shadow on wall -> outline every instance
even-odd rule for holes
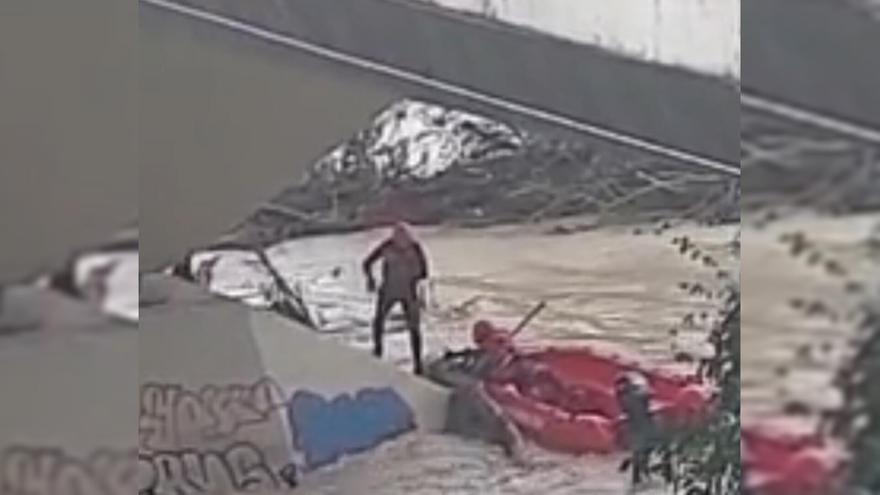
[[[319,395],[309,391],[298,391],[293,394],[288,407],[288,418],[293,434],[293,446],[304,454],[306,469],[315,469],[335,462],[344,455],[364,452],[416,428],[414,413],[397,392],[390,388],[376,389],[362,389],[353,396],[349,394],[340,395],[329,401]]]

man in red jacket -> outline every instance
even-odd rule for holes
[[[424,251],[420,243],[414,238],[405,224],[399,223],[394,226],[391,236],[375,248],[362,263],[367,282],[367,289],[371,292],[377,291],[377,286],[373,272],[373,265],[381,259],[383,263],[381,284],[378,288],[378,295],[373,324],[374,356],[381,358],[383,353],[383,343],[384,325],[390,310],[399,302],[403,309],[410,334],[411,347],[414,364],[414,373],[422,374],[422,342],[420,328],[420,313],[419,284],[428,277],[428,265]]]

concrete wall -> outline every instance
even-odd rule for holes
[[[709,74],[740,77],[740,0],[458,0],[408,0],[416,2],[426,2],[528,28],[579,43],[594,45],[646,61],[683,67]]]
[[[98,495],[135,492],[121,480],[137,466],[137,431],[138,337],[137,327],[113,321],[99,315],[90,307],[39,289],[9,288],[0,317],[0,327],[7,327],[15,321],[32,323],[31,331],[0,335],[0,492],[57,495],[68,493],[88,493]]]
[[[880,67],[876,47],[880,46],[880,22],[846,2],[825,0],[743,0],[743,50],[746,54],[743,87],[746,91],[880,129]]]
[[[152,307],[142,309],[140,324],[141,430],[140,451],[153,459],[163,459],[180,468],[172,472],[155,471],[152,486],[173,491],[188,469],[184,453],[216,457],[218,465],[235,465],[232,459],[245,459],[249,472],[222,469],[210,479],[213,486],[240,489],[243,478],[257,479],[255,486],[268,490],[284,489],[288,470],[293,466],[303,474],[335,462],[345,456],[368,451],[395,437],[418,430],[439,431],[445,419],[447,392],[358,351],[321,340],[314,332],[269,313],[256,312],[236,302],[223,300],[177,280],[156,275],[144,278],[144,292]]]
[[[0,238],[0,285],[61,265],[70,251],[103,241],[118,229],[138,219],[138,170],[136,160],[136,60],[134,52],[137,4],[112,0],[87,0],[72,2],[12,0],[0,2]]]

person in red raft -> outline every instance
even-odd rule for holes
[[[573,414],[596,412],[596,408],[584,390],[566,385],[559,379],[548,365],[536,359],[516,354],[509,332],[495,327],[489,322],[482,320],[474,325],[474,341],[482,352],[483,358],[477,373],[483,378],[491,382],[512,384],[521,395]]]
[[[502,384],[512,384],[522,396],[554,407],[573,415],[591,413],[603,414],[596,401],[584,388],[567,385],[557,377],[548,365],[534,358],[517,355],[509,332],[498,328],[486,321],[480,321],[475,324],[473,339],[478,348],[476,373],[481,379]],[[651,459],[660,446],[661,432],[650,408],[650,386],[640,373],[630,372],[619,375],[615,382],[615,395],[622,410],[631,456],[626,464],[631,472],[633,487],[640,485],[651,477]],[[668,481],[672,475],[667,469],[669,458],[661,454],[661,472]]]
[[[377,292],[377,300],[372,328],[373,332],[374,355],[380,359],[383,353],[384,325],[390,311],[398,303],[402,306],[409,331],[415,374],[422,375],[422,342],[420,324],[420,311],[419,284],[428,277],[428,265],[426,255],[421,245],[412,235],[407,225],[403,223],[396,223],[390,236],[370,252],[362,264],[367,283],[368,292]],[[372,267],[379,259],[383,261],[381,285],[377,286]]]

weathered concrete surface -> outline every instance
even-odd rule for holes
[[[374,387],[391,387],[403,397],[414,411],[420,429],[433,432],[441,431],[445,423],[448,391],[389,364],[382,364],[367,353],[352,350],[335,342],[320,339],[318,335],[302,327],[291,328],[291,323],[271,313],[251,311],[249,324],[256,329],[254,336],[266,368],[272,371],[280,383],[319,391],[330,397],[360,389]]]
[[[197,287],[160,275],[144,276],[141,286],[141,299],[150,298],[150,305],[142,308],[140,319],[141,378],[143,382],[176,383],[197,389],[208,383],[252,383],[265,373],[248,319],[248,309],[233,302],[202,293]],[[161,294],[161,302],[152,297]]]
[[[61,448],[68,454],[85,457],[102,448],[125,450],[135,448],[137,441],[136,422],[138,408],[135,392],[138,381],[138,336],[136,326],[104,318],[89,306],[37,288],[9,288],[5,295],[4,308],[0,313],[0,328],[5,330],[26,323],[30,330],[20,327],[21,333],[0,334],[0,453],[13,446]]]
[[[880,22],[846,2],[827,0],[742,0],[743,86],[744,90],[875,127],[880,127],[880,68],[876,47],[880,46]]]
[[[139,449],[141,453],[158,457],[164,452],[220,452],[227,456],[237,446],[243,446],[266,472],[264,489],[281,488],[280,472],[295,459],[289,433],[283,417],[283,398],[272,382],[267,388],[260,388],[261,379],[271,378],[271,371],[264,369],[248,323],[248,310],[231,302],[212,297],[185,283],[158,275],[144,277],[141,298],[149,306],[140,310],[140,386]],[[242,488],[234,475],[224,488],[231,491]],[[170,490],[172,485],[159,485],[159,489]],[[216,474],[212,482],[221,483]]]
[[[136,4],[111,0],[89,0],[74,2],[8,0],[0,6],[0,164],[0,284],[18,280],[62,263],[70,250],[98,242],[137,218],[138,206],[135,111],[136,61],[134,54]]]
[[[392,366],[381,363],[368,354],[323,339],[311,330],[271,313],[254,310],[235,301],[223,299],[207,293],[196,287],[163,275],[151,275],[144,278],[142,289],[145,293],[162,294],[167,298],[163,303],[142,309],[140,324],[141,342],[141,379],[146,382],[177,382],[197,388],[208,383],[250,383],[265,375],[273,377],[285,390],[310,389],[330,396],[368,387],[393,387],[407,400],[416,414],[420,428],[435,432],[442,429],[445,418],[445,403],[447,391]]]
[[[239,303],[204,293],[199,288],[163,275],[148,275],[143,280],[142,291],[149,307],[142,308],[140,322],[141,450],[156,453],[166,450],[229,451],[236,445],[244,445],[263,455],[267,471],[277,476],[291,463],[307,470],[321,467],[336,457],[360,452],[362,447],[374,448],[410,428],[398,428],[396,412],[412,415],[416,429],[439,432],[445,420],[447,391],[377,361],[367,354],[322,340],[309,330],[269,313],[255,311]],[[250,412],[247,419],[221,398],[225,394]],[[166,430],[168,424],[177,424],[176,435],[170,435]],[[227,417],[229,422],[214,423],[216,417]],[[193,403],[189,407],[178,406],[185,400]],[[325,412],[315,417],[315,407]],[[206,432],[215,425],[219,431]]]

